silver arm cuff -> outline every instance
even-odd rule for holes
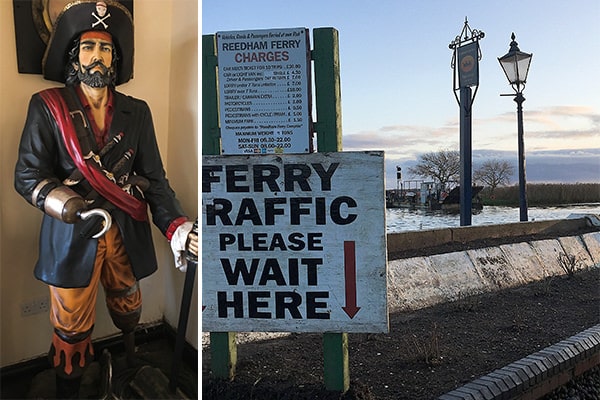
[[[43,188],[50,184],[54,182],[50,179],[46,178],[39,182],[34,189],[32,193],[32,196],[31,201],[33,205],[37,207],[37,201],[39,194]]]
[[[64,186],[60,186],[51,190],[48,194],[45,200],[44,205],[44,212],[49,215],[62,221],[63,219],[63,213],[64,207],[68,200],[77,197],[82,197],[68,187]]]

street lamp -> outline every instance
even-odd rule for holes
[[[526,81],[532,57],[532,54],[521,52],[515,39],[515,34],[512,32],[509,52],[503,56],[498,58],[501,66],[510,84],[515,92],[514,96],[514,100],[517,104],[518,142],[519,172],[519,191],[520,221],[528,221],[526,187],[525,162],[523,130],[523,117],[522,104],[525,100],[522,92],[525,86]]]

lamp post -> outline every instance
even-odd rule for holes
[[[520,221],[528,221],[526,186],[525,161],[522,102],[526,101],[522,93],[525,86],[528,73],[533,54],[521,52],[515,39],[515,34],[512,32],[509,52],[503,56],[498,58],[501,66],[510,84],[515,92],[514,96],[514,100],[517,104],[518,145],[519,171],[519,197]]]

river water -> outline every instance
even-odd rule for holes
[[[460,226],[460,215],[447,213],[442,211],[431,211],[418,209],[399,208],[386,210],[386,219],[387,233],[424,230]],[[534,221],[565,219],[572,214],[593,214],[600,215],[600,203],[580,205],[570,205],[551,207],[528,207],[528,216],[530,221]],[[492,206],[485,206],[479,214],[472,215],[472,225],[489,225],[519,222],[520,218],[519,208]]]

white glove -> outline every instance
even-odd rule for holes
[[[187,221],[177,227],[171,239],[170,243],[174,258],[176,268],[183,272],[187,271],[187,262],[185,257],[186,249],[186,244],[189,234],[192,230],[193,226],[193,222]]]

